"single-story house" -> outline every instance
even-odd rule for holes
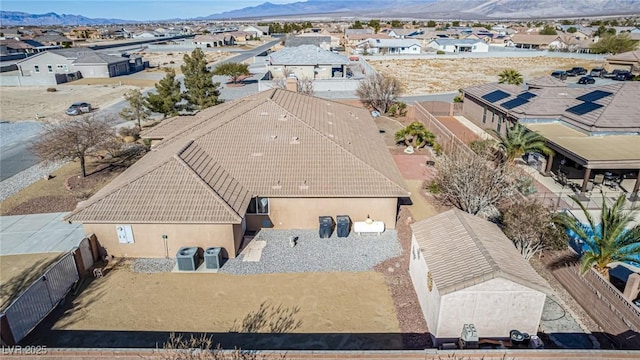
[[[130,58],[103,54],[87,48],[70,48],[66,49],[54,49],[39,53],[16,63],[18,67],[20,77],[30,77],[28,83],[32,85],[53,85],[77,79],[79,73],[80,77],[91,78],[105,78],[118,76],[128,74],[131,72],[129,65]]]
[[[290,36],[286,37],[285,42],[285,47],[295,47],[303,45],[313,45],[321,48],[325,50],[331,50],[331,36],[317,35],[308,35],[306,36]]]
[[[514,34],[507,43],[508,46],[525,49],[547,50],[550,49],[565,49],[567,46],[560,35],[549,35],[527,34]]]
[[[243,28],[242,31],[252,33],[254,34],[254,37],[260,37],[267,36],[270,34],[269,30],[269,26],[250,25]]]
[[[35,37],[32,39],[39,43],[48,46],[70,46],[74,44],[74,41],[62,35],[54,33],[49,33]]]
[[[6,39],[0,39],[0,56],[25,55],[25,56],[39,52],[38,48],[41,48],[43,45],[31,40],[31,44],[27,42],[18,39],[12,38]]]
[[[409,39],[369,39],[362,42],[357,45],[357,49],[362,52],[366,52],[370,54],[387,54],[391,55],[404,54],[420,54],[422,47],[419,40]]]
[[[563,86],[535,86],[527,88],[495,83],[485,84],[462,89],[464,94],[463,111],[464,116],[479,127],[491,129],[504,133],[507,127],[518,122],[539,133],[546,138],[548,146],[554,151],[554,155],[547,157],[543,173],[558,172],[561,166],[571,168],[574,176],[582,179],[581,193],[587,192],[587,185],[596,174],[610,172],[635,180],[633,187],[626,189],[632,198],[638,195],[640,184],[640,105],[637,98],[640,93],[640,82],[628,81],[598,86],[571,88]]]
[[[640,75],[640,50],[631,51],[609,56],[605,58],[605,64],[606,68],[610,71],[617,69],[627,70],[630,71],[636,75]]]
[[[354,34],[350,35],[347,37],[345,37],[345,45],[350,46],[355,46],[365,40],[372,39],[392,39],[385,33],[380,33],[376,34]]]
[[[202,35],[196,35],[193,40],[193,44],[199,47],[222,47],[228,44],[233,44],[233,37],[228,36],[224,34],[204,34]]]
[[[314,45],[302,45],[297,47],[286,47],[283,49],[269,54],[269,62],[267,65],[268,70],[273,78],[284,77],[286,73],[294,74],[298,78],[320,79],[339,78],[345,77],[346,74],[345,67],[350,63],[347,57],[337,54]]]
[[[495,224],[457,209],[453,209],[411,225],[412,231],[411,253],[409,272],[424,316],[435,345],[458,340],[465,324],[473,324],[480,338],[509,338],[511,329],[532,334],[537,333],[546,297],[552,291],[547,283],[520,254],[513,244]]]
[[[421,29],[412,29],[396,28],[392,28],[386,32],[390,38],[402,39],[413,36],[419,35],[424,33],[425,32]]]
[[[489,52],[489,45],[485,41],[478,39],[434,39],[428,43],[428,47],[433,49],[442,51],[455,53],[466,52]]]
[[[388,229],[395,228],[399,198],[409,196],[403,180],[382,139],[368,110],[280,89],[274,89],[212,107],[191,116],[173,117],[142,134],[143,138],[160,141],[151,151],[88,200],[81,203],[64,220],[83,223],[86,233],[95,233],[99,241],[109,254],[128,257],[158,257],[173,256],[181,246],[222,247],[226,256],[235,257],[246,231],[258,231],[263,228],[286,229],[318,229],[319,216],[347,215],[354,221],[364,221],[368,217],[383,222]]]

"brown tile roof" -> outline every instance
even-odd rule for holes
[[[609,56],[604,60],[608,61],[619,61],[636,62],[640,62],[640,50],[634,50],[636,51],[631,51]]]
[[[588,132],[640,132],[640,104],[637,100],[640,93],[640,82],[628,81],[592,87],[571,88],[549,87],[538,89],[530,89],[529,91],[537,95],[526,103],[508,110],[513,115],[525,122],[529,119],[551,119],[560,120]],[[500,105],[516,97],[518,92],[510,91],[500,84],[490,83],[463,89],[465,95],[481,100],[483,96],[495,90],[503,90],[513,96],[490,104],[506,112]],[[608,92],[613,95],[603,97],[592,102],[603,106],[580,116],[565,110],[583,103],[578,97],[597,90]]]
[[[511,38],[512,43],[522,44],[545,45],[547,45],[557,40],[562,41],[562,38],[558,35],[550,35],[528,34],[514,34]]]
[[[141,221],[188,222],[197,214],[183,215],[191,200],[206,203],[222,200],[228,205],[227,212],[222,211],[218,203],[210,204],[206,214],[208,222],[227,222],[233,217],[230,209],[242,218],[250,196],[289,197],[399,197],[408,195],[402,178],[386,148],[368,111],[365,109],[282,90],[271,90],[204,110],[194,116],[184,119],[173,118],[155,130],[165,138],[154,150],[128,169],[70,215],[68,219],[74,221]],[[140,202],[145,204],[153,197],[160,197],[167,212],[161,221],[155,218],[155,213],[147,211],[148,217],[137,214]],[[187,182],[185,173],[200,179],[199,186],[191,185],[188,193],[177,191],[173,186],[175,177]],[[183,167],[171,167],[171,171],[155,173],[156,169],[178,160]],[[138,191],[125,191],[135,182],[141,182]],[[181,196],[162,195],[167,192],[174,192]],[[116,199],[110,202],[102,199]]]
[[[561,80],[549,75],[541,76],[526,82],[527,86],[534,88],[557,87],[564,87],[568,86]]]
[[[470,287],[495,278],[502,278],[545,293],[549,293],[550,289],[547,283],[520,254],[509,239],[504,235],[497,225],[473,215],[461,211],[457,209],[453,209],[430,218],[412,224],[411,228],[440,294],[446,294]]]

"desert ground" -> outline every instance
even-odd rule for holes
[[[47,268],[59,258],[62,254],[53,252],[43,253],[16,255],[6,255],[0,257],[0,310],[7,306],[24,290],[37,278],[42,275]]]
[[[177,73],[180,73],[180,66],[184,64],[184,55],[191,54],[191,52],[187,51],[163,52],[140,51],[131,54],[134,55],[139,55],[143,57],[144,61],[149,61],[150,66],[157,68],[171,68],[175,69]],[[205,57],[208,63],[212,63],[217,61],[222,60],[235,55],[226,51],[219,50],[217,51],[204,51]]]
[[[370,60],[370,65],[380,73],[392,75],[398,78],[405,87],[405,95],[419,95],[433,93],[453,92],[469,86],[498,81],[498,74],[506,69],[515,69],[523,75],[525,81],[541,76],[548,75],[554,70],[563,69],[569,69],[575,66],[581,66],[587,69],[602,66],[602,62],[597,61],[550,57],[535,57],[475,58],[445,59]],[[577,78],[569,78],[568,81],[577,81]]]

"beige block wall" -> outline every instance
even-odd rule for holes
[[[319,225],[318,216],[331,216],[335,219],[335,215],[349,215],[352,221],[364,221],[368,215],[376,221],[383,221],[387,229],[395,229],[397,206],[397,198],[269,198],[270,212],[268,216],[247,215],[247,229],[252,230],[261,229],[263,220],[269,219],[275,229],[317,229]]]
[[[428,278],[429,270],[421,250],[414,235],[412,238],[409,271],[413,286],[415,291],[424,317],[429,327],[438,323],[439,310],[441,302],[441,298],[436,285],[433,281],[431,291],[429,291]]]
[[[106,249],[108,254],[118,257],[143,257],[156,258],[165,257],[165,245],[161,235],[167,235],[167,241],[169,257],[174,257],[180,247],[187,246],[197,246],[204,249],[208,247],[221,247],[227,251],[222,253],[226,257],[234,258],[242,238],[241,225],[221,224],[132,224],[128,223],[108,224],[92,224],[84,223],[85,233],[94,233],[97,237],[99,243]],[[116,232],[116,225],[131,225],[134,239],[134,244],[123,244],[119,243]]]
[[[537,332],[546,296],[545,294],[505,279],[497,278],[468,288],[444,295],[440,306],[438,324],[428,324],[440,342],[444,339],[450,339],[459,337],[464,324],[474,324],[480,337],[508,338],[510,330],[515,329],[532,334]]]

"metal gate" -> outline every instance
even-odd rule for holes
[[[90,270],[92,267],[94,263],[93,255],[89,238],[84,238],[80,243],[78,247],[79,248],[83,264],[85,270]]]
[[[5,314],[15,341],[18,342],[24,338],[28,333],[32,329],[62,300],[73,285],[79,278],[78,272],[74,261],[73,250],[65,255],[53,265],[38,279],[33,283],[15,300],[6,308]]]

